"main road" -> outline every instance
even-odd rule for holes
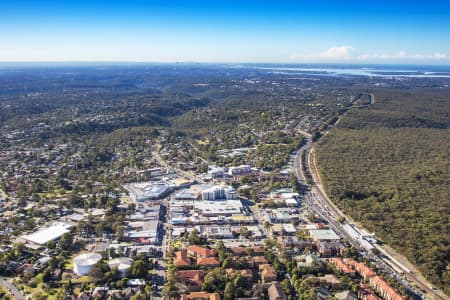
[[[375,262],[378,267],[395,278],[410,292],[420,296],[423,290],[433,299],[444,300],[450,299],[440,291],[434,288],[421,276],[413,273],[405,266],[392,256],[399,257],[399,254],[395,253],[389,249],[381,248],[377,246],[385,256],[389,257],[389,262],[381,255],[377,255],[363,248],[358,241],[351,237],[337,220],[340,219],[351,220],[351,218],[344,213],[338,208],[334,204],[325,193],[315,161],[314,148],[314,144],[310,135],[306,135],[308,141],[297,151],[294,163],[294,168],[296,176],[300,184],[310,187],[305,193],[304,197],[306,204],[317,214],[329,222],[330,226],[341,236],[363,253],[367,257]],[[357,105],[353,105],[344,111],[333,125],[336,126],[347,112],[353,108],[364,108],[370,106],[368,105]],[[370,92],[370,105],[375,103],[375,96]],[[321,137],[326,136],[329,132],[330,126],[326,131],[322,132]],[[398,269],[405,270],[404,275],[408,280],[404,279]],[[422,291],[419,291],[407,281],[414,283]],[[393,269],[392,265],[395,265]]]

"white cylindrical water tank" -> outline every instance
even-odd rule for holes
[[[119,258],[114,258],[109,260],[108,263],[109,267],[112,268],[116,267],[121,274],[121,276],[126,276],[133,262],[133,259],[126,257],[117,257]]]
[[[101,255],[97,253],[87,253],[79,255],[73,259],[73,269],[76,274],[81,276],[86,275],[90,272],[92,268],[96,263],[102,259]]]

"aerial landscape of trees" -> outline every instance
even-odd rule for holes
[[[450,217],[450,162],[449,158],[450,132],[449,126],[450,100],[447,92],[419,90],[409,92],[380,90],[375,93],[378,102],[369,109],[353,110],[344,117],[337,127],[320,141],[317,152],[319,168],[327,192],[337,205],[370,230],[413,262],[428,279],[442,287],[449,293],[450,279],[449,265],[450,257]]]
[[[130,243],[128,217],[143,208],[129,200],[125,186],[130,183],[165,180],[175,174],[210,184],[218,184],[219,179],[208,176],[207,170],[221,169],[227,173],[231,168],[244,165],[252,171],[244,176],[224,176],[224,182],[234,187],[246,206],[274,212],[285,207],[285,203],[272,198],[272,191],[283,189],[303,194],[311,191],[293,172],[297,150],[313,140],[321,177],[328,194],[351,218],[337,218],[341,224],[354,220],[375,233],[382,243],[392,246],[407,257],[432,282],[449,292],[449,201],[450,187],[449,168],[450,121],[448,80],[444,79],[402,79],[362,77],[308,76],[299,78],[291,74],[278,74],[253,68],[245,69],[169,65],[165,67],[153,66],[94,68],[16,69],[0,77],[0,203],[4,199],[6,217],[0,226],[2,246],[10,248],[0,258],[0,269],[13,259],[35,264],[36,252],[32,253],[14,239],[74,212],[85,217],[57,241],[50,241],[45,245],[57,257],[49,262],[50,267],[31,279],[22,275],[22,284],[31,286],[29,292],[42,298],[52,295],[85,291],[93,284],[108,284],[115,288],[124,288],[128,281],[118,278],[118,270],[100,262],[80,281],[72,281],[63,273],[56,279],[48,279],[55,269],[70,270],[72,255],[84,248],[88,239],[113,238],[119,243]],[[304,277],[309,273],[319,278],[324,272],[335,272],[322,262],[305,269],[286,255],[279,255],[274,246],[290,253],[296,246],[286,248],[279,240],[267,240],[266,255],[275,268],[282,288],[292,298],[296,292],[300,299],[316,299],[317,281]],[[211,271],[205,277],[201,289],[208,292],[217,292],[225,299],[265,295],[263,289],[254,289],[238,274],[226,277],[223,272]],[[151,261],[133,252],[128,253],[134,259],[128,277],[151,280],[157,265],[153,260],[160,251],[150,251]],[[244,269],[248,263],[245,257],[234,261],[223,245],[216,245],[222,268]],[[163,293],[168,299],[180,297],[173,266],[169,263]],[[194,229],[190,234],[182,233],[181,240],[192,245],[212,246],[207,239]],[[245,225],[232,232],[233,238],[252,240],[254,231]],[[357,292],[359,286],[349,278],[340,276],[345,288]],[[321,222],[311,210],[304,213],[304,220]],[[148,283],[143,294],[130,299],[146,299],[153,285]],[[302,229],[294,235],[298,240],[311,239]],[[357,256],[358,250],[353,247],[342,252]],[[107,256],[120,257],[123,253],[113,250]],[[271,224],[265,220],[262,225],[266,231],[271,230]],[[163,204],[162,220],[167,221],[167,210]],[[304,150],[299,154],[304,163],[307,158]],[[180,269],[192,270],[192,264]],[[302,206],[308,202],[298,198]],[[372,103],[371,92],[377,101]],[[293,207],[288,214],[296,214]],[[93,215],[100,210],[103,215]]]

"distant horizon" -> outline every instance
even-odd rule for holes
[[[5,65],[52,65],[93,65],[97,64],[104,65],[125,65],[123,64],[136,65],[190,65],[188,64],[197,65],[275,65],[298,66],[392,66],[427,67],[450,67],[450,63],[446,64],[420,63],[412,63],[408,62],[402,63],[373,63],[351,62],[262,62],[240,61],[232,62],[222,61],[213,61],[209,62],[205,61],[130,61],[105,61],[100,60],[96,61],[83,60],[77,61],[66,60],[68,61],[0,61],[0,65],[4,66]]]

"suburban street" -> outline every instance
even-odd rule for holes
[[[7,280],[4,278],[0,277],[0,286],[1,286],[5,287],[15,300],[26,300],[27,298],[22,292],[18,290],[16,286],[9,280]]]

